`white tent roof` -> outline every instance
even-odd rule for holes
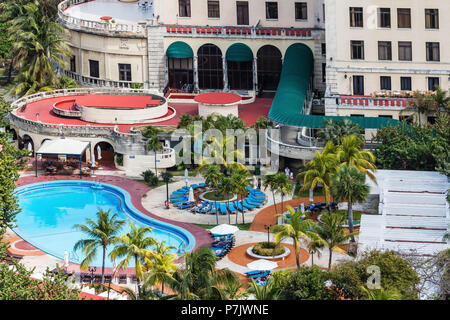
[[[226,224],[222,224],[210,229],[210,232],[214,234],[221,235],[233,234],[239,230],[239,228],[238,227]]]
[[[90,143],[88,142],[70,139],[62,138],[60,139],[50,140],[46,140],[36,152],[38,154],[44,154],[65,155],[82,155],[87,148],[88,148]]]
[[[277,262],[263,259],[258,259],[260,260],[257,260],[247,264],[247,267],[251,269],[260,270],[271,270],[277,268],[278,266]]]

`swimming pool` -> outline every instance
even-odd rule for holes
[[[119,218],[128,220],[123,226],[120,233],[125,235],[130,229],[128,221],[132,221],[137,227],[148,226],[152,227],[153,231],[150,235],[159,242],[164,240],[166,244],[176,247],[172,252],[179,253],[193,250],[195,243],[195,239],[190,232],[180,227],[151,218],[139,211],[133,206],[129,193],[120,187],[103,183],[88,181],[62,180],[25,185],[16,189],[18,201],[22,211],[16,217],[17,226],[14,230],[21,238],[43,251],[58,258],[63,260],[65,251],[69,252],[69,262],[80,264],[84,256],[81,250],[73,251],[74,244],[79,240],[88,238],[85,234],[73,228],[74,224],[86,224],[86,218],[96,219],[96,213],[100,208],[106,211],[111,209],[111,213],[118,213]],[[91,265],[101,267],[102,250],[98,250],[97,254]],[[104,267],[114,267],[113,262],[108,256]],[[134,261],[130,261],[129,267],[134,267]],[[112,246],[107,251],[107,255],[112,250]],[[117,264],[121,261],[117,260]]]

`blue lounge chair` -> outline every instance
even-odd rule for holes
[[[198,188],[200,186],[197,184],[193,184],[190,186],[194,189]]]
[[[242,203],[242,205],[243,207],[248,209],[251,210],[255,208],[256,208],[256,206],[249,203],[244,200]]]
[[[245,272],[245,275],[250,276],[260,274],[264,273],[263,272],[262,270],[255,270],[253,271]]]
[[[177,201],[172,201],[172,202],[176,207],[176,205],[180,205],[184,203],[189,199],[187,198],[182,199]]]
[[[247,208],[242,205],[242,201],[237,201],[233,202],[234,207],[238,210],[240,211],[244,211],[244,212],[248,210],[248,208]]]
[[[206,183],[201,183],[200,182],[199,187],[203,188],[206,187]]]
[[[253,206],[253,208],[258,207],[260,207],[262,203],[257,203],[252,201],[247,198],[243,202],[243,206],[245,207],[251,205],[249,206]]]
[[[204,213],[208,213],[211,209],[211,203],[209,202],[205,202],[205,206],[197,212]]]
[[[232,202],[228,203],[228,204],[227,208],[230,213],[236,213],[237,210],[234,206]]]
[[[265,200],[263,199],[253,198],[255,197],[250,196],[245,199],[247,199],[252,202],[257,203],[262,203],[260,204],[264,203]]]
[[[220,213],[226,215],[224,214],[228,214],[228,212],[227,207],[225,203],[220,203],[219,205]]]
[[[194,202],[190,201],[192,202],[186,202],[179,206],[179,209],[185,209],[190,207],[194,205]]]
[[[219,206],[216,207],[216,203],[212,202],[211,205],[211,209],[210,211],[211,213],[215,213],[219,210]]]
[[[191,208],[191,211],[196,212],[200,210],[206,206],[206,204],[203,200],[202,202],[197,203],[197,205]]]

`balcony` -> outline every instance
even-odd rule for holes
[[[269,38],[282,39],[313,39],[313,29],[285,28],[248,27],[224,26],[213,27],[207,26],[190,26],[170,25],[166,27],[166,34],[170,36],[201,37],[247,38],[258,39],[258,38],[265,39]]]
[[[333,95],[326,98],[337,100],[336,101],[337,108],[346,108],[369,109],[379,109],[400,110],[404,109],[409,106],[412,101],[414,101],[414,98],[394,97],[382,97],[360,96]]]
[[[117,23],[96,21],[92,19],[81,19],[70,14],[66,11],[73,5],[83,4],[86,0],[65,0],[58,5],[58,12],[59,22],[68,29],[84,31],[98,34],[111,35],[115,35],[123,37],[131,37],[146,38],[146,21],[131,23],[133,22],[125,23]],[[100,1],[98,5],[102,5]]]
[[[106,79],[84,76],[72,71],[59,69],[61,74],[69,77],[77,82],[77,83],[93,87],[114,88],[121,88],[138,89],[144,87],[144,83],[142,82],[121,81],[117,81]]]

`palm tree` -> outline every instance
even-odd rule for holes
[[[284,197],[289,194],[291,194],[293,189],[293,185],[289,178],[286,174],[282,173],[279,173],[275,175],[276,187],[276,193],[280,193],[281,195],[281,212],[285,211],[283,205],[284,201]]]
[[[248,194],[248,190],[247,188],[248,186],[252,186],[253,181],[252,177],[250,173],[247,169],[242,169],[236,168],[232,173],[231,178],[233,186],[233,192],[236,194],[240,195],[241,200],[244,200],[244,197]],[[241,211],[242,219],[242,223],[245,224],[244,213],[243,206]],[[236,213],[236,226],[238,223],[238,216]]]
[[[420,125],[421,122],[421,115],[425,115],[429,113],[437,111],[436,110],[436,105],[435,101],[431,95],[429,95],[422,93],[418,91],[414,91],[414,99],[411,100],[408,105],[402,112],[405,112],[412,111],[416,112],[418,116],[418,121]]]
[[[74,246],[75,251],[82,248],[86,256],[83,260],[80,266],[82,270],[86,270],[95,257],[98,248],[102,247],[102,275],[101,282],[104,283],[104,269],[107,247],[116,243],[118,234],[125,220],[119,220],[117,212],[110,216],[110,210],[106,211],[100,209],[96,214],[96,221],[89,218],[86,219],[86,225],[78,224],[73,226],[88,236],[88,239],[82,239],[76,242]]]
[[[402,298],[401,294],[394,290],[386,290],[382,288],[370,290],[368,289],[364,286],[362,286],[361,289],[365,294],[366,295],[368,300],[401,300]]]
[[[118,243],[111,252],[111,259],[122,258],[124,259],[118,264],[117,269],[122,269],[126,270],[130,261],[134,258],[135,266],[135,273],[137,280],[138,287],[144,271],[144,258],[149,255],[150,248],[156,245],[156,241],[148,235],[152,232],[152,227],[143,227],[137,228],[130,220],[129,225],[131,230],[127,234],[118,236],[116,239]]]
[[[293,242],[295,253],[297,268],[300,268],[300,262],[299,258],[300,250],[300,240],[306,240],[311,239],[320,240],[320,238],[316,232],[314,231],[315,229],[316,222],[309,219],[305,219],[306,215],[299,210],[295,211],[292,207],[288,206],[287,207],[290,217],[284,214],[276,215],[282,217],[287,221],[283,224],[272,226],[272,232],[275,232],[274,240],[278,245],[281,241],[287,238],[291,238]]]
[[[277,215],[278,214],[277,209],[275,197],[275,190],[279,189],[278,188],[278,182],[276,179],[276,174],[268,174],[264,176],[263,181],[264,190],[268,189],[269,187],[271,191],[273,196],[273,200],[275,211],[275,215]]]
[[[324,129],[322,129],[317,133],[317,137],[324,142],[332,141],[335,145],[339,145],[342,141],[343,138],[352,135],[361,135],[362,131],[361,127],[357,124],[353,122],[348,119],[344,119],[339,121],[330,119],[331,120],[324,120]]]
[[[277,300],[281,292],[281,290],[274,285],[273,284],[270,280],[269,278],[264,285],[261,285],[257,284],[253,278],[251,278],[250,285],[248,292],[254,294],[256,299],[259,300]]]
[[[232,193],[234,189],[234,182],[231,176],[223,176],[218,187],[219,192],[223,194],[225,196],[227,196],[227,207],[229,207],[229,197],[230,193]],[[231,223],[231,218],[230,214],[228,214],[228,219],[230,225]]]
[[[71,56],[68,44],[68,32],[63,26],[52,19],[46,11],[49,7],[43,6],[40,1],[34,0],[22,6],[23,14],[15,17],[10,23],[8,30],[12,43],[12,52],[15,58],[16,63],[20,70],[18,78],[19,82],[12,92],[15,94],[21,94],[26,92],[37,91],[41,88],[56,85],[57,81],[56,73],[53,66],[54,64],[64,67],[68,64],[65,59]]]
[[[314,190],[316,186],[321,185],[323,189],[325,198],[327,205],[330,201],[331,196],[330,193],[331,179],[333,175],[336,171],[338,166],[336,159],[336,155],[332,152],[335,148],[333,142],[328,142],[324,149],[321,152],[317,151],[315,157],[310,161],[306,165],[306,170],[301,172],[297,175],[297,180],[300,181],[303,179],[304,184],[300,190],[303,191]]]
[[[163,147],[159,139],[156,135],[152,135],[154,136],[150,137],[147,143],[147,149],[153,151],[155,160],[155,173],[156,177],[158,176],[157,169],[157,152],[163,150]]]
[[[313,239],[307,244],[308,252],[311,256],[311,266],[314,266],[314,254],[317,254],[320,259],[321,256],[320,249],[324,247],[325,245],[324,240],[320,238],[315,238],[317,239]],[[322,228],[318,225],[317,225],[313,227],[313,228],[316,233],[318,233],[318,228]]]
[[[327,212],[322,215],[321,219],[323,222],[323,228],[318,228],[317,231],[319,237],[324,240],[324,244],[329,250],[329,260],[328,269],[332,268],[331,267],[332,259],[332,254],[334,250],[341,253],[346,253],[338,245],[346,243],[346,242],[357,233],[350,233],[346,235],[344,229],[341,227],[344,223],[344,217],[340,215]]]
[[[201,247],[193,252],[187,252],[184,257],[184,266],[178,269],[173,275],[174,281],[168,284],[174,291],[178,293],[180,299],[184,300],[225,299],[227,298],[226,283],[231,281],[233,282],[238,281],[237,275],[233,272],[227,269],[216,270],[216,263],[217,259],[214,252],[209,247]]]
[[[332,177],[332,186],[331,190],[335,200],[340,202],[347,201],[348,205],[348,224],[350,233],[354,233],[353,222],[353,212],[352,208],[354,203],[360,202],[364,202],[367,198],[369,194],[370,188],[365,182],[365,174],[359,171],[353,166],[349,167],[346,164],[338,169],[337,173]],[[352,236],[351,241],[353,242],[356,240]]]
[[[341,144],[338,148],[336,152],[336,158],[340,166],[355,166],[357,170],[362,171],[366,175],[375,183],[378,183],[373,173],[376,171],[375,160],[375,156],[371,152],[366,150],[361,150],[364,146],[364,140],[361,136],[353,135],[343,139]]]
[[[164,287],[165,283],[169,283],[173,280],[172,275],[177,269],[177,265],[173,262],[177,255],[169,251],[177,248],[173,246],[167,246],[164,241],[161,242],[156,244],[154,251],[149,251],[144,259],[146,261],[145,265],[145,269],[147,272],[144,277],[144,286],[157,286],[161,285],[161,293],[164,294]]]
[[[442,89],[438,86],[436,86],[436,90],[431,96],[431,97],[434,101],[436,105],[436,109],[438,116],[442,109],[445,113],[446,112],[450,111],[450,95],[447,94],[450,93],[450,90],[448,91]]]
[[[205,183],[211,187],[217,189],[219,186],[223,175],[220,169],[219,165],[210,164],[212,165],[202,166],[197,169],[197,173],[199,172],[205,179]],[[218,217],[218,211],[216,208],[216,222],[217,226],[219,224]],[[217,209],[217,202],[215,199],[215,206]]]

